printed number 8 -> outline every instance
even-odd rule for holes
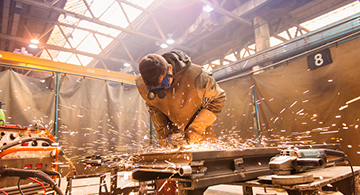
[[[315,61],[315,65],[317,66],[321,66],[324,62],[323,58],[322,60],[322,55],[320,52],[318,55],[317,53],[314,57]]]

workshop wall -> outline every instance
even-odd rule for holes
[[[353,164],[360,165],[360,160],[358,156],[360,153],[359,137],[360,103],[356,98],[360,97],[360,57],[358,49],[358,45],[360,45],[360,38],[344,43],[330,49],[333,63],[310,70],[306,58],[276,68],[253,76],[258,102],[262,134],[269,145],[285,144],[288,143],[307,144],[340,143],[343,151],[349,156]]]

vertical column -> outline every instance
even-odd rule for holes
[[[56,86],[55,103],[55,110],[54,127],[54,132],[55,140],[57,143],[58,139],[58,119],[59,97],[59,76],[60,78],[59,72],[56,72]]]
[[[256,52],[258,52],[270,47],[270,35],[269,26],[267,21],[258,16],[256,16],[253,20],[254,25],[255,43],[256,48]]]
[[[151,114],[150,116],[150,145],[154,144],[153,143],[153,124]]]
[[[269,25],[267,21],[262,18],[258,16],[256,16],[253,20],[254,27],[255,43],[256,52],[257,52],[261,51],[270,47],[270,34]],[[257,100],[255,92],[255,85],[254,83],[253,89],[254,107],[253,105],[254,113],[254,117],[253,115],[254,123],[254,137],[256,141],[256,146],[260,146],[261,140],[261,131],[258,112],[257,101]],[[252,70],[254,71],[258,70],[261,66],[264,66],[271,63],[272,62],[267,62],[264,64],[259,64],[253,67]],[[262,72],[263,71],[257,71],[259,72],[255,72],[252,74],[256,74]],[[245,189],[250,191],[250,188]]]

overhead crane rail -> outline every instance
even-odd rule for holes
[[[49,60],[36,57],[23,55],[4,51],[0,51],[0,66],[14,67],[24,69],[40,71],[61,73],[70,75],[74,76],[85,77],[104,80],[117,83],[123,83],[133,85],[135,85],[135,80],[136,76],[134,75],[117,72],[103,69],[81,66],[69,64],[68,63],[56,62]]]

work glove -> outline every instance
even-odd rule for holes
[[[154,126],[155,129],[158,134],[160,144],[163,146],[167,145],[167,137],[171,132],[168,122],[169,120],[167,116],[160,112],[153,112],[152,115],[152,119]]]
[[[195,118],[194,120],[185,131],[186,132],[186,136],[188,140],[189,144],[196,143],[197,143],[205,139],[205,132],[206,128],[210,126],[214,123],[217,118],[215,114],[212,112],[206,109],[202,109],[199,113]]]
[[[173,133],[169,134],[167,138],[167,142],[173,146],[174,147],[181,147],[183,145],[187,145],[187,142],[184,135],[182,133],[178,132],[179,133]]]

